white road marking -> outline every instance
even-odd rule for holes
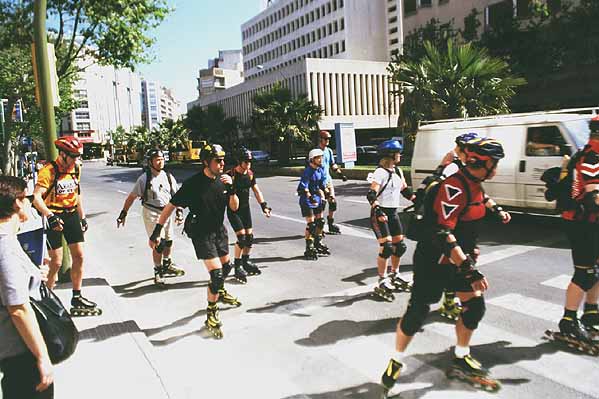
[[[517,367],[522,368],[542,377],[593,397],[599,397],[599,384],[597,384],[597,376],[599,372],[599,362],[585,358],[581,355],[559,351],[543,354],[543,350],[539,348],[539,357],[533,357],[528,360],[521,360],[513,363],[509,359],[505,359],[510,365],[510,369],[514,370],[512,377],[517,378]],[[505,351],[513,351],[517,348],[521,348],[525,351],[529,349],[533,350],[542,342],[522,337],[484,323],[480,323],[473,340],[477,344],[499,344],[505,342]],[[425,326],[425,330],[455,340],[455,329],[452,324],[436,322]],[[542,310],[536,309],[530,315],[538,314]]]
[[[365,204],[369,204],[369,202],[364,200],[357,200],[347,199],[343,199],[343,201],[356,203]]]
[[[129,193],[126,192],[121,190],[117,190],[118,193],[119,191],[119,193],[128,195]]]
[[[560,320],[563,312],[563,306],[533,298],[514,293],[510,293],[502,296],[492,298],[486,300],[487,303],[529,316],[556,323]]]
[[[343,224],[339,224],[342,235],[346,235],[356,237],[369,239],[373,240],[375,239],[374,234],[368,234],[357,229],[349,227]],[[303,224],[305,225],[306,221],[302,219],[298,219],[276,214],[271,214],[271,216],[277,218]]]
[[[543,285],[560,289],[566,290],[571,280],[571,275],[560,275],[558,276],[540,283]]]
[[[485,253],[483,248],[482,254],[481,254],[477,263],[478,266],[496,262],[504,259],[519,255],[535,250],[539,249],[539,247],[549,246],[550,247],[560,240],[556,239],[551,239],[549,240],[540,240],[529,242],[525,245],[515,245],[489,253]]]

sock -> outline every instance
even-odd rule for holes
[[[208,301],[208,306],[209,308],[216,307],[217,302],[214,302]]]
[[[596,313],[599,309],[599,305],[597,304],[593,304],[585,303],[584,308],[584,313]]]
[[[73,288],[72,292],[72,296],[74,297],[78,297],[81,296],[81,290],[74,290]]]
[[[249,257],[249,253],[248,255],[242,255],[242,260],[243,264],[247,264],[248,261],[250,256]]]
[[[454,351],[455,356],[458,358],[463,358],[471,353],[469,347],[464,347],[456,345]]]
[[[562,318],[566,319],[576,320],[577,318],[577,312],[576,310],[572,310],[564,309],[564,314]]]
[[[391,359],[395,360],[398,362],[402,363],[406,356],[405,352],[394,351],[391,357]]]

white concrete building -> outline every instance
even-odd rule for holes
[[[241,83],[244,81],[243,60],[243,56],[241,50],[223,50],[219,52],[219,57],[208,61],[208,68],[199,70],[198,85],[198,93],[199,97],[209,95],[217,91],[223,90]]]
[[[149,81],[144,79],[141,83],[141,109],[143,126],[150,130],[158,128],[162,120],[162,117],[160,109],[161,87],[159,82],[155,81]]]
[[[106,132],[113,131],[120,125],[127,130],[142,125],[140,100],[141,96],[140,90],[141,86],[139,76],[128,69],[116,69],[111,66],[101,66],[97,64],[93,64],[85,69],[80,75],[80,79],[75,83],[73,90],[75,98],[78,102],[78,106],[62,122],[61,135],[74,135],[85,143],[94,143],[98,144],[105,143],[109,138]],[[89,65],[85,61],[82,65]]]
[[[168,119],[175,120],[179,119],[181,113],[180,108],[181,104],[179,100],[177,100],[174,94],[173,90],[165,87],[160,87],[160,115],[162,120]]]
[[[188,109],[197,106],[204,107],[213,103],[222,106],[227,116],[236,116],[244,123],[250,120],[254,96],[262,91],[271,89],[275,83],[280,82],[291,90],[294,95],[305,94],[325,111],[319,127],[325,129],[333,129],[336,122],[353,122],[356,129],[396,127],[399,110],[399,101],[390,92],[399,88],[388,83],[387,62],[381,62],[306,58],[280,69],[273,73],[256,77],[232,88],[199,99],[188,104]]]

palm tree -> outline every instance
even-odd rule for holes
[[[254,106],[251,124],[254,131],[257,135],[267,138],[271,142],[280,143],[279,164],[288,164],[293,144],[299,142],[310,142],[310,132],[317,129],[323,110],[304,95],[293,98],[291,91],[277,84],[272,90],[258,95],[254,99]]]
[[[487,49],[475,47],[471,44],[456,45],[453,40],[449,38],[445,51],[441,51],[428,41],[424,43],[425,54],[420,60],[404,60],[400,57],[388,67],[393,83],[400,85],[401,89],[393,94],[404,96],[404,102],[400,119],[400,125],[412,131],[417,129],[419,121],[427,119],[456,118],[465,118],[505,113],[509,112],[509,101],[514,94],[517,87],[526,84],[526,80],[512,75],[508,64],[501,59],[489,56]]]

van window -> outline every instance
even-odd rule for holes
[[[556,126],[542,126],[538,127],[529,127],[527,133],[527,139],[526,156],[560,156],[560,146],[565,145],[566,143],[558,127]]]
[[[587,142],[589,138],[590,133],[589,126],[589,118],[583,119],[563,122],[569,132],[575,143],[577,150],[583,147]]]

